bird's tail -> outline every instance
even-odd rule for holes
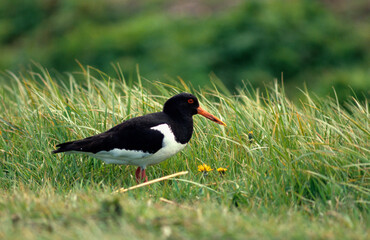
[[[70,141],[72,142],[67,142],[56,145],[56,147],[59,147],[55,150],[51,152],[53,153],[59,153],[64,152],[71,151],[75,150],[73,146],[73,143],[76,141]]]

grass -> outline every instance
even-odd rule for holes
[[[81,73],[53,77],[42,67],[38,72],[6,73],[0,77],[0,157],[0,238],[11,239],[99,239],[103,238],[152,239],[246,239],[367,239],[369,232],[369,145],[370,135],[368,102],[362,103],[353,98],[343,107],[334,99],[312,97],[308,92],[304,92],[306,98],[297,104],[291,102],[285,97],[284,90],[277,84],[268,89],[266,94],[240,89],[237,94],[224,93],[222,86],[204,90],[198,90],[181,82],[171,85],[143,80],[138,76],[137,85],[129,84],[120,73],[116,79],[91,68],[82,69]],[[105,130],[128,118],[160,110],[166,99],[181,91],[192,92],[198,97],[203,108],[222,119],[228,126],[224,128],[200,116],[194,116],[195,126],[193,138],[185,150],[161,164],[147,168],[149,180],[178,172],[189,171],[187,175],[157,183],[120,194],[112,194],[115,190],[135,185],[133,166],[106,165],[99,160],[80,155],[51,155],[56,143],[85,137]],[[206,175],[197,171],[200,164],[206,164],[215,169]],[[222,176],[216,171],[217,167],[227,167],[227,172]]]

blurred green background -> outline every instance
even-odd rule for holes
[[[300,94],[296,87],[303,88],[305,83],[309,90],[321,95],[333,94],[332,88],[334,85],[341,102],[355,93],[361,101],[369,97],[370,81],[370,2],[363,0],[350,1],[342,0],[251,0],[247,1],[233,0],[184,1],[158,0],[149,1],[119,0],[13,0],[0,2],[0,70],[21,71],[30,67],[32,60],[53,71],[58,72],[74,71],[79,68],[76,59],[84,65],[90,65],[110,74],[115,74],[113,64],[119,64],[126,76],[134,76],[136,65],[140,66],[140,74],[150,80],[170,81],[179,77],[196,86],[209,86],[211,78],[219,78],[229,90],[233,91],[244,82],[251,83],[253,87],[261,87],[277,78],[280,82],[282,73],[288,95],[294,99]]]

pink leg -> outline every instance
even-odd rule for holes
[[[141,174],[142,178],[143,180],[144,178],[144,182],[147,182],[148,180],[148,176],[147,178],[145,169],[142,169],[142,176]]]
[[[141,181],[140,177],[141,169],[142,168],[138,167],[135,173],[136,178],[136,182],[139,183],[140,183],[140,179]]]
[[[144,182],[147,182],[148,180],[147,176],[146,175],[145,169],[143,169],[140,167],[138,167],[135,173],[136,178],[136,182],[139,183],[144,179]]]

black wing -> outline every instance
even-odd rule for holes
[[[150,128],[165,123],[165,116],[159,113],[155,113],[131,119],[124,122],[103,133],[79,140],[64,143],[57,145],[58,149],[54,150],[53,153],[58,153],[62,152],[75,151],[96,153],[100,151],[108,151],[116,148],[121,149],[143,151],[143,152],[154,153],[158,151],[162,146],[163,139],[164,137],[162,133],[156,130]]]

